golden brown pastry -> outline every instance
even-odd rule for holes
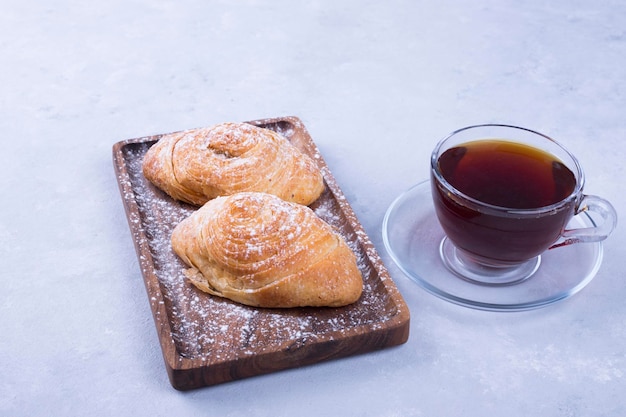
[[[341,236],[306,206],[287,202],[267,193],[245,192],[226,197],[220,197],[210,201],[174,228],[172,239],[172,248],[189,267],[185,274],[197,288],[208,293],[251,306],[279,308],[306,306],[342,306],[355,302],[361,296],[363,281],[354,255]]]
[[[200,206],[212,198],[244,191],[258,191],[273,194],[285,200],[307,205],[316,200],[324,189],[323,179],[320,171],[312,159],[298,150],[285,138],[272,130],[260,128],[244,123],[222,123],[211,127],[196,129],[165,135],[147,151],[143,161],[143,173],[146,178],[173,198]]]

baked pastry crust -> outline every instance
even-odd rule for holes
[[[213,198],[245,191],[267,192],[288,201],[309,205],[318,198],[324,189],[323,178],[319,169],[312,159],[298,150],[285,138],[276,132],[244,123],[233,123],[227,122],[204,128],[194,129],[162,136],[146,153],[142,165],[144,176],[151,182],[175,199],[197,205],[201,205]]]
[[[190,267],[184,275],[200,290],[250,306],[280,308],[315,306],[340,307],[357,301],[362,293],[363,282],[355,256],[342,237],[308,207],[285,201],[267,193],[247,192],[211,200],[178,225],[172,233],[172,247],[181,259]]]

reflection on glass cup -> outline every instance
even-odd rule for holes
[[[462,278],[488,285],[509,285],[528,279],[539,267],[542,253],[549,249],[581,242],[596,242],[606,239],[615,227],[618,216],[609,202],[599,197],[583,194],[584,174],[576,158],[558,143],[545,135],[523,128],[504,125],[476,125],[457,130],[437,144],[431,156],[431,177],[432,195],[437,216],[446,236],[440,245],[440,254],[447,267]],[[584,212],[595,213],[601,221],[592,227],[569,230],[567,226],[572,217]]]

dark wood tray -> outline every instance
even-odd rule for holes
[[[188,390],[389,347],[405,343],[409,335],[409,311],[370,240],[363,229],[301,121],[296,116],[253,121],[248,123],[275,130],[285,136],[297,147],[315,160],[323,172],[326,188],[322,195],[310,208],[339,231],[356,254],[364,282],[363,296],[355,304],[340,308],[261,309],[246,306],[200,292],[183,277],[185,266],[172,250],[170,243],[171,232],[178,223],[194,211],[196,207],[175,201],[148,182],[143,176],[141,166],[144,154],[162,135],[151,136],[121,141],[113,146],[114,167],[157,330],[168,375],[173,388]]]

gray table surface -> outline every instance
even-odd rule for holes
[[[626,3],[620,0],[582,1],[351,1],[108,1],[104,2],[7,0],[0,9],[0,135],[0,190],[3,201],[0,220],[0,369],[0,416],[154,415],[282,416],[287,415],[456,416],[626,416],[626,286],[624,282],[626,234],[620,226],[604,245],[604,261],[595,279],[578,295],[547,308],[521,313],[492,313],[457,306],[430,295],[403,275],[386,252],[381,238],[382,216],[399,193],[428,176],[428,156],[435,143],[451,130],[474,123],[497,122],[522,125],[551,135],[577,154],[587,174],[587,192],[607,197],[621,215],[625,210],[626,70]],[[170,386],[113,170],[110,147],[118,140],[228,122],[291,115],[301,117],[411,309],[411,339],[400,347],[183,393]]]

